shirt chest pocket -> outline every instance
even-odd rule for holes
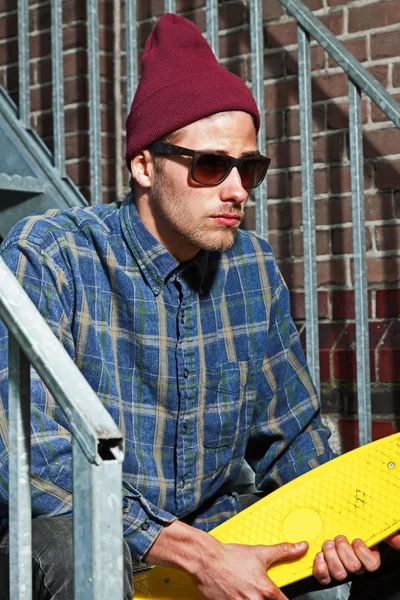
[[[246,392],[246,386],[248,378],[249,363],[245,361],[235,363],[228,363],[216,369],[208,369],[205,375],[204,390],[205,394],[204,411],[204,430],[203,443],[204,447],[215,448],[234,445],[247,435],[249,416],[248,398]]]

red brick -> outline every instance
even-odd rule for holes
[[[287,178],[285,172],[281,171],[281,172],[273,174],[269,174],[267,180],[268,188],[268,198],[279,199],[286,198],[288,194],[287,193]],[[289,210],[287,204],[286,206],[286,210]]]
[[[330,238],[329,231],[322,230],[324,231],[316,231],[316,251],[317,255],[324,255],[329,254],[330,250]],[[303,234],[299,232],[295,231],[292,237],[292,250],[294,256],[303,256]]]
[[[339,134],[326,135],[317,139],[313,142],[314,160],[316,162],[328,163],[333,162],[338,162],[343,158],[344,150],[344,137],[343,133],[337,133]]]
[[[305,320],[305,294],[302,292],[293,292],[290,296],[291,315],[294,320]],[[320,291],[317,293],[318,313],[318,318],[325,318],[329,316],[328,297],[328,291]]]
[[[343,330],[343,324],[335,323],[319,323],[319,348],[320,370],[320,375],[321,381],[329,381],[332,376],[331,366],[332,358],[332,349],[335,345]],[[305,331],[302,336],[304,347],[305,345]]]
[[[67,160],[89,155],[89,140],[87,135],[71,135],[66,137],[66,147],[65,145],[66,153],[66,158]]]
[[[378,250],[395,250],[399,249],[400,245],[400,225],[386,225],[382,226],[376,226],[376,241]]]
[[[0,46],[0,66],[5,65],[9,65],[18,61],[18,43],[15,39],[11,41],[6,43],[2,43]]]
[[[328,129],[349,129],[349,111],[348,102],[342,103],[332,103],[328,104],[327,109],[327,125]],[[368,121],[368,111],[367,113],[368,104],[367,100],[363,98],[362,105],[362,122],[365,123]]]
[[[309,10],[313,11],[321,9],[323,6],[323,0],[303,0],[303,4],[309,8]]]
[[[382,193],[377,195],[371,194],[367,194],[365,197],[365,217],[366,221],[385,220],[393,218],[392,195],[391,193]]]
[[[192,22],[198,27],[200,31],[204,33],[206,30],[206,15],[205,11],[191,10],[187,11],[189,12],[184,12],[183,16]]]
[[[359,37],[357,38],[353,38],[349,40],[341,40],[346,49],[358,60],[361,62],[367,60],[367,37]],[[337,65],[336,61],[331,57],[329,55],[329,66],[332,67]]]
[[[347,325],[333,352],[334,375],[335,379],[342,381],[357,381],[356,341],[356,325],[353,323]],[[369,357],[370,375],[371,381],[375,381],[375,350],[380,342],[388,326],[388,322],[369,322]]]
[[[282,15],[283,9],[281,4],[276,0],[263,0],[263,20],[266,21],[278,19]]]
[[[345,261],[341,259],[332,258],[329,260],[317,261],[317,276],[318,286],[329,285],[329,284],[338,285],[344,285],[346,282],[346,265]]]
[[[354,298],[354,290],[334,290],[331,292],[332,310],[332,319],[354,319],[355,315]]]
[[[396,217],[400,217],[400,192],[397,192],[395,195],[395,215]]]
[[[300,104],[299,103],[298,84],[297,80],[293,80],[289,81],[281,81],[268,84],[264,86],[265,108],[267,109],[274,110]]]
[[[399,367],[400,355],[400,321],[395,320],[388,329],[379,350],[379,378],[381,382],[395,382],[400,381],[400,371]]]
[[[293,260],[288,261],[284,261],[280,260],[278,264],[283,277],[289,289],[289,290],[298,289],[304,289],[304,265],[302,261],[298,261],[294,262]]]
[[[273,232],[270,232],[268,236],[268,240],[273,250],[274,254],[276,258],[288,258],[291,256],[290,249],[290,234],[286,231],[277,231]]]
[[[292,206],[285,202],[282,203],[276,203],[268,205],[268,215],[269,227],[272,229],[284,229],[292,227]]]
[[[310,53],[311,71],[317,71],[321,70],[325,68],[326,58],[326,52],[322,47],[318,45],[310,48]],[[286,70],[288,75],[298,74],[298,52],[296,48],[295,50],[287,51],[286,54]]]
[[[317,199],[315,206],[315,216],[317,225],[331,225],[350,222],[352,217],[351,202],[351,198],[331,198],[327,199]]]
[[[382,160],[376,163],[375,164],[375,179],[376,187],[380,189],[389,189],[394,188],[396,189],[400,187],[399,180],[400,182],[400,159],[396,160]]]
[[[219,50],[221,59],[229,57],[237,56],[250,53],[250,38],[247,31],[243,31],[236,32],[230,33],[220,37],[219,42]]]
[[[394,256],[387,257],[380,258],[372,257],[367,257],[367,268],[368,282],[372,284],[392,283],[396,283],[400,281],[400,257]]]
[[[292,109],[285,112],[285,116],[286,126],[286,136],[289,137],[296,136],[300,135],[300,130],[299,109]],[[321,132],[325,130],[325,107],[321,106],[313,107],[312,113],[313,123],[313,133]]]
[[[320,75],[312,77],[312,93],[313,101],[317,102],[337,97],[347,96],[348,92],[348,86],[347,75],[344,73],[335,73],[337,74],[325,75]]]
[[[344,228],[337,228],[332,230],[332,250],[333,254],[353,254],[353,232],[352,227],[348,227]],[[365,233],[366,243],[366,251],[371,250],[372,246],[372,238],[370,229],[366,229]]]
[[[245,8],[242,2],[235,1],[237,2],[231,2],[228,4],[223,3],[219,7],[219,30],[229,29],[235,27],[242,25],[246,19]]]
[[[400,316],[400,289],[382,289],[376,291],[376,314],[377,318],[394,318]]]
[[[331,191],[336,194],[348,193],[351,192],[351,178],[350,167],[335,167],[331,169]],[[367,164],[364,164],[364,189],[366,190],[370,188],[372,183],[372,175],[371,166]]]
[[[86,160],[80,160],[79,162],[69,163],[67,166],[67,172],[69,176],[74,182],[78,186],[84,185],[88,185],[90,182],[90,163]]]
[[[223,65],[227,70],[243,79],[243,81],[250,81],[250,72],[251,74],[248,58],[236,57],[231,60],[227,60],[223,61]]]
[[[327,193],[329,188],[328,170],[315,170],[314,173],[314,186],[316,195],[325,194]],[[300,197],[302,194],[301,182],[302,178],[300,172],[289,172],[289,193],[291,197]]]
[[[264,80],[280,78],[284,76],[284,66],[285,62],[284,57],[284,51],[277,51],[279,52],[266,53],[264,57]]]
[[[280,48],[288,45],[297,43],[297,24],[294,20],[266,26],[264,29],[265,47],[272,48],[278,47]]]
[[[364,133],[363,142],[364,140],[364,153],[366,158],[368,158],[390,154],[400,154],[400,129],[393,128],[376,131],[369,131]]]
[[[400,63],[396,63],[398,64],[393,65],[393,75],[392,73],[393,81],[393,86],[396,87],[400,87]],[[399,101],[397,96],[394,97]]]
[[[396,30],[387,32],[375,34],[371,36],[371,58],[376,59],[389,57],[397,57],[400,53],[400,34],[399,30]]]
[[[319,17],[320,21],[336,36],[340,36],[343,32],[344,18],[343,11],[339,11],[335,12],[332,12],[327,15]]]
[[[268,224],[269,230],[284,229],[290,228],[292,225],[292,205],[286,202],[282,203],[268,203]],[[255,206],[246,207],[244,219],[242,223],[242,228],[248,230],[254,231],[256,229],[255,218]]]
[[[377,28],[399,23],[400,19],[400,4],[398,0],[394,0],[387,2],[380,1],[373,4],[368,4],[368,6],[355,7],[349,9],[349,14],[348,29],[349,33]]]
[[[343,451],[347,452],[359,447],[359,424],[358,419],[349,420],[339,419],[338,424],[339,431],[343,446]],[[390,421],[372,421],[372,442],[385,437],[391,435],[395,432],[394,424]]]
[[[267,153],[271,160],[271,169],[288,167],[293,166],[300,165],[300,143],[296,141],[294,142],[276,142],[267,145]]]
[[[389,118],[376,104],[371,101],[371,115],[372,121],[376,122],[387,121],[389,120]],[[394,100],[400,103],[400,94],[392,94]],[[399,84],[394,87],[400,87],[400,81],[399,79]]]
[[[283,134],[283,119],[284,121],[283,111],[273,113],[269,112],[266,116],[266,131],[268,139],[280,138]]]
[[[388,65],[376,65],[372,67],[367,68],[370,73],[382,86],[386,88],[388,85]]]
[[[7,39],[18,36],[18,16],[16,12],[10,14],[4,15],[0,18],[0,39]]]

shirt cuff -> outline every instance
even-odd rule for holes
[[[164,525],[167,525],[178,519],[173,515],[160,509],[148,501],[138,493],[137,497],[128,496],[124,496],[123,527],[124,525],[124,538],[130,550],[133,561],[132,567],[134,572],[146,569],[152,566],[143,559],[144,556],[155,542]]]

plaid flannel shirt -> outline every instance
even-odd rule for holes
[[[126,455],[123,467],[123,514],[124,534],[138,570],[146,565],[142,559],[164,525],[178,518],[207,531],[240,511],[238,496],[231,491],[245,457],[255,472],[257,488],[268,492],[332,457],[325,430],[320,421],[319,404],[289,310],[289,296],[268,244],[249,232],[239,231],[233,248],[223,253],[202,251],[191,261],[179,264],[146,229],[130,196],[122,203],[62,211],[54,210],[24,220],[15,226],[1,246],[1,254],[124,434]],[[32,517],[71,515],[72,487],[70,424],[36,374],[32,375]],[[6,527],[8,496],[7,374],[7,330],[0,321],[0,514]]]

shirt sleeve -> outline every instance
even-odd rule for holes
[[[290,315],[290,303],[288,290],[274,261],[271,282],[272,299],[265,352],[258,378],[257,400],[253,417],[247,449],[246,458],[256,474],[255,482],[258,489],[269,492],[313,468],[335,457],[328,443],[329,431],[322,423],[320,415],[320,403],[308,369],[296,327]]]
[[[72,515],[72,451],[70,425],[59,407],[35,371],[31,367],[31,425],[32,517]],[[25,290],[56,336],[61,341],[73,361],[75,357],[75,347],[71,324],[74,317],[74,290],[69,268],[58,253],[57,260],[32,240],[10,239],[0,247],[0,254]],[[147,566],[142,558],[154,542],[164,524],[172,522],[176,517],[150,504],[138,491],[123,483],[123,522],[124,536],[130,548],[134,561],[133,569],[138,570]],[[0,319],[0,517],[3,527],[7,526],[9,480],[8,459],[8,331]]]

